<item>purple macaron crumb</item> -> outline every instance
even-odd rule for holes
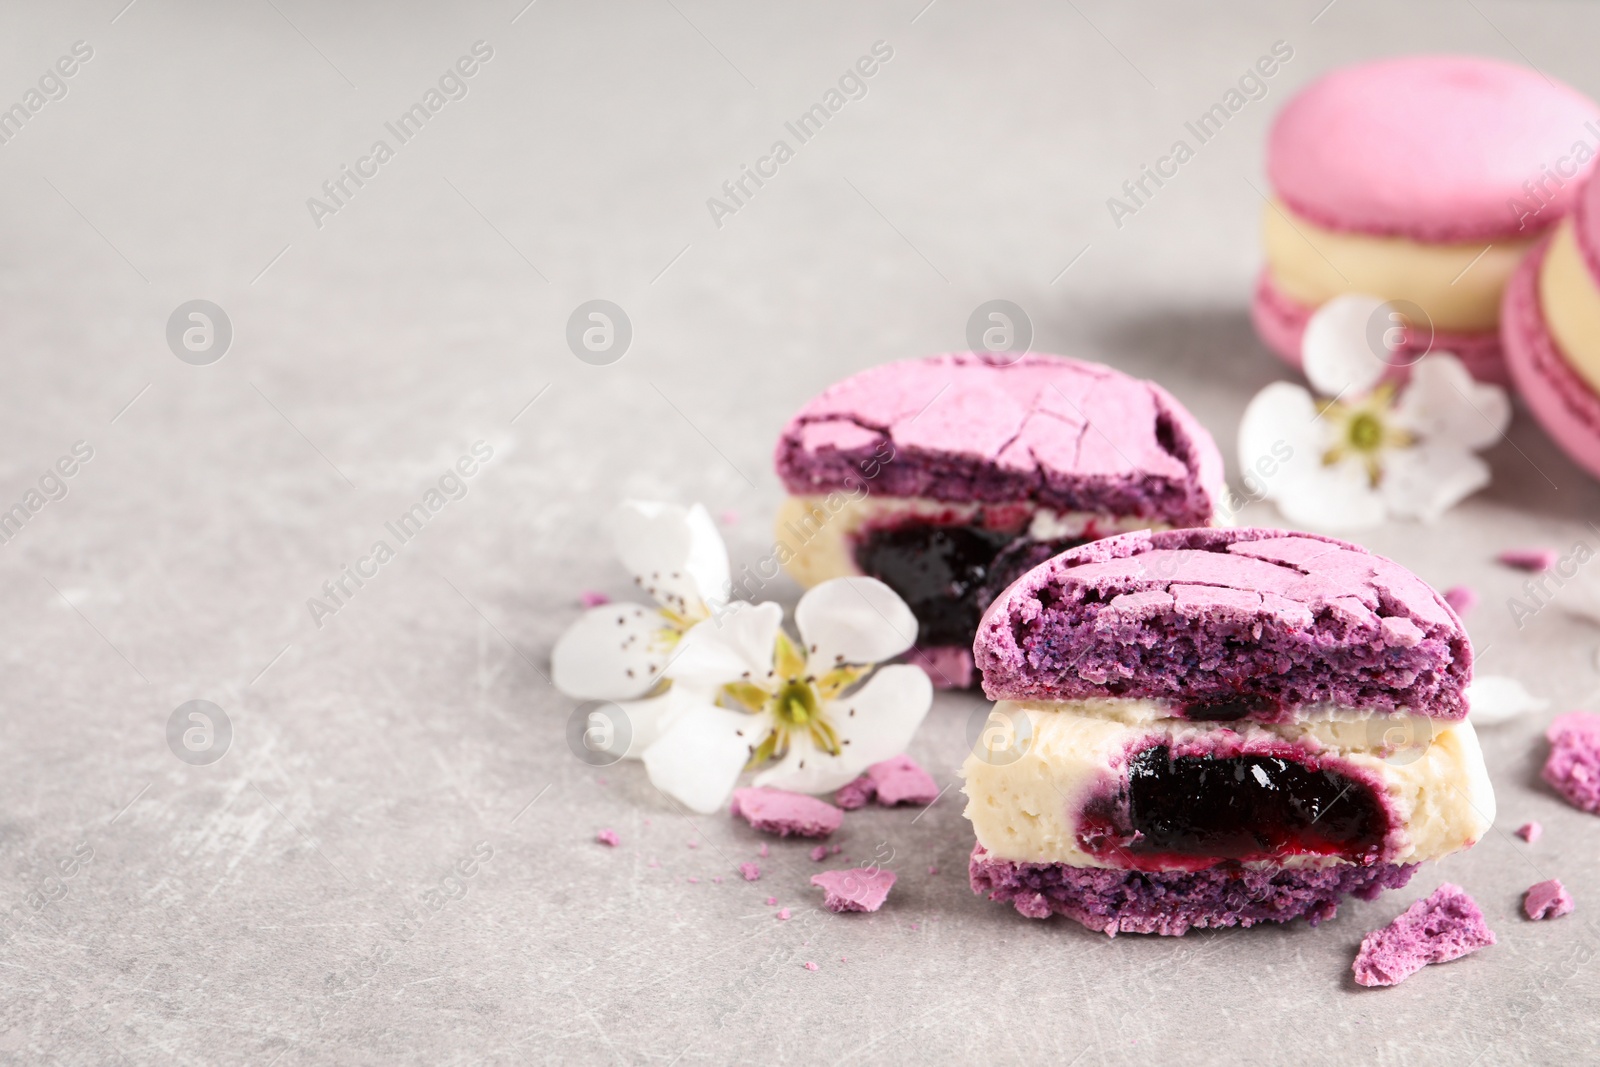
[[[926,647],[916,646],[906,656],[907,661],[922,669],[936,689],[971,689],[977,683],[977,674],[970,646],[938,646]]]
[[[1573,806],[1590,813],[1600,813],[1600,716],[1579,710],[1556,717],[1545,734],[1551,745],[1551,752],[1542,771],[1542,777]]]
[[[877,787],[869,775],[864,774],[836,790],[834,797],[834,803],[843,810],[852,811],[865,807],[875,796]]]
[[[826,802],[810,796],[765,788],[744,788],[734,791],[731,807],[732,814],[744,817],[756,830],[781,836],[826,837],[842,825],[843,811]]]
[[[594,837],[597,842],[610,847],[617,847],[620,843],[619,837],[613,829],[605,828],[598,831]]]
[[[1332,866],[1258,870],[1226,865],[1193,872],[1146,872],[994,859],[978,844],[968,865],[972,891],[1014,906],[1025,917],[1043,919],[1058,913],[1111,937],[1119,933],[1153,933],[1178,937],[1193,928],[1243,926],[1305,918],[1312,926],[1335,916],[1338,904],[1347,894],[1371,901],[1384,889],[1402,887],[1411,877],[1415,865]]]
[[[1542,836],[1542,825],[1536,821],[1531,821],[1524,824],[1515,831],[1516,835],[1522,838],[1525,842],[1534,843]]]
[[[753,882],[759,880],[761,873],[759,866],[753,862],[739,864],[738,870],[745,881]]]
[[[1480,601],[1479,593],[1472,587],[1465,585],[1456,585],[1442,593],[1444,599],[1459,616],[1464,616],[1474,608]]]
[[[1558,879],[1553,879],[1530,886],[1524,900],[1524,909],[1528,919],[1541,920],[1559,917],[1571,913],[1575,907],[1574,900]]]
[[[1547,570],[1554,566],[1559,558],[1559,554],[1555,549],[1547,548],[1508,549],[1496,556],[1497,562],[1506,566],[1532,572],[1539,572]]]
[[[1386,927],[1368,934],[1363,940],[1353,966],[1356,983],[1366,986],[1393,986],[1430,964],[1448,962],[1495,943],[1496,939],[1475,902],[1458,886],[1445,882],[1430,896],[1411,905]]]
[[[882,906],[897,878],[896,873],[880,868],[854,868],[846,870],[828,871],[812,876],[811,883],[825,890],[824,906],[835,913],[854,912],[875,912]]]
[[[988,608],[980,624],[973,651],[990,699],[1051,700],[1116,697],[1168,700],[1179,706],[1225,704],[1261,721],[1291,721],[1302,707],[1331,704],[1382,711],[1406,708],[1434,718],[1456,720],[1466,717],[1465,687],[1471,676],[1472,650],[1461,623],[1440,596],[1407,569],[1355,545],[1318,535],[1267,529],[1225,528],[1128,533],[1092,542],[1044,562],[1015,583]]]
[[[875,797],[880,806],[895,806],[902,803],[929,804],[939,796],[939,790],[934,779],[909,756],[903,754],[869,766],[863,775],[842,787],[835,795],[835,803],[846,810],[857,810]]]

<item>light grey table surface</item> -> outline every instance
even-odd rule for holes
[[[962,347],[968,314],[992,297],[1026,308],[1040,349],[1091,357],[1163,382],[1211,428],[1231,460],[1236,422],[1253,391],[1287,374],[1254,339],[1244,312],[1255,271],[1265,126],[1291,91],[1331,65],[1399,51],[1456,49],[1521,60],[1600,96],[1600,8],[1545,2],[993,5],[950,0],[765,6],[685,0],[600,6],[567,2],[349,5],[101,0],[9,6],[0,14],[0,103],[20,100],[80,40],[94,53],[0,150],[0,507],[9,507],[80,440],[94,455],[1,551],[0,886],[11,932],[0,943],[0,1056],[17,1063],[628,1063],[902,1062],[1522,1064],[1596,1058],[1600,825],[1539,786],[1543,726],[1558,710],[1595,705],[1600,631],[1575,617],[1576,585],[1519,629],[1506,606],[1522,577],[1490,562],[1508,545],[1597,543],[1600,492],[1523,414],[1491,456],[1495,484],[1433,527],[1395,523],[1361,537],[1441,587],[1470,582],[1485,598],[1469,621],[1484,671],[1517,675],[1551,710],[1482,734],[1502,813],[1483,843],[1325,925],[1107,939],[1063,920],[1031,922],[968,891],[963,865],[972,840],[955,788],[929,809],[852,814],[840,840],[858,858],[890,846],[902,878],[882,913],[840,918],[819,911],[805,845],[777,843],[757,885],[733,876],[759,843],[742,822],[674,813],[634,763],[595,771],[573,758],[563,738],[571,703],[547,684],[549,650],[587,588],[629,594],[602,523],[620,497],[661,497],[739,513],[725,532],[736,566],[762,556],[781,489],[769,466],[775,433],[793,409],[834,379],[884,361]],[[1356,988],[1349,967],[1359,938],[1445,879],[1464,884],[1483,905],[1500,943],[1387,991]],[[1136,214],[1114,227],[1105,203],[1281,39],[1294,58]],[[479,439],[494,455],[454,501],[320,627],[306,605]],[[705,202],[756,160],[878,40],[894,52],[852,100],[719,227]],[[624,307],[635,335],[619,363],[587,366],[564,343],[567,316],[595,297]],[[189,366],[168,350],[167,318],[192,298],[221,305],[234,333],[221,361]],[[234,733],[220,762],[190,766],[168,748],[168,717],[193,698],[222,706]],[[911,752],[953,784],[974,695],[940,695]],[[494,53],[408,144],[384,130],[481,39]],[[306,202],[383,137],[396,151],[336,212],[314,221]],[[1576,915],[1540,925],[1519,917],[1521,890],[1555,875],[1576,895]],[[488,855],[436,913],[419,903],[463,858]],[[1509,835],[1530,817],[1548,829],[1532,848]]]

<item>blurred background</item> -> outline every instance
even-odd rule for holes
[[[890,910],[858,924],[815,915],[800,852],[758,886],[712,883],[755,845],[723,816],[685,824],[628,764],[597,771],[572,758],[563,735],[570,704],[547,684],[549,649],[589,589],[628,595],[603,519],[627,495],[703,503],[723,520],[735,568],[771,550],[772,444],[792,410],[835,379],[885,361],[965,348],[969,316],[986,300],[1009,300],[1026,312],[1037,349],[1096,359],[1162,382],[1210,428],[1232,466],[1238,416],[1263,384],[1291,376],[1250,330],[1268,122],[1293,91],[1333,65],[1409,51],[1463,51],[1525,63],[1597,97],[1600,8],[1558,2],[971,4],[951,0],[758,6],[698,1],[345,4],[113,1],[10,4],[0,11],[0,108],[23,102],[27,120],[0,118],[0,509],[23,500],[45,470],[83,441],[93,456],[0,547],[5,744],[0,747],[0,893],[12,914],[0,956],[0,1051],[16,1062],[902,1062],[932,1058],[1122,1064],[1209,1060],[1536,1063],[1594,1044],[1595,938],[1582,915],[1600,880],[1585,821],[1536,786],[1541,718],[1484,732],[1505,828],[1537,816],[1551,829],[1533,867],[1503,833],[1329,926],[1108,940],[1060,922],[1032,924],[969,893],[956,769],[976,695],[942,694],[911,751],[952,790],[921,819],[864,812],[856,847],[889,841],[915,871]],[[1522,412],[1490,459],[1495,483],[1434,526],[1392,523],[1358,538],[1442,588],[1469,582],[1485,599],[1469,622],[1484,672],[1516,675],[1559,710],[1593,705],[1599,633],[1562,606],[1520,623],[1504,606],[1525,578],[1490,562],[1510,545],[1599,543],[1600,492]],[[1446,878],[1468,885],[1502,931],[1501,946],[1399,989],[1357,993],[1348,964],[1359,936]],[[328,618],[306,607],[478,441],[493,453],[455,499]],[[1115,218],[1107,203],[1275,47],[1293,53],[1252,99],[1135,213]],[[175,758],[167,723],[191,699],[223,709],[230,741],[214,764]],[[581,360],[567,341],[574,311],[596,299],[620,308],[631,338],[609,361]],[[1562,924],[1519,924],[1510,911],[1527,883],[1559,873],[1580,903]],[[866,56],[877,66],[818,132],[788,130]],[[196,299],[228,344],[170,344],[169,319]],[[736,185],[782,139],[794,150],[762,184]],[[429,896],[462,858],[478,856],[465,890]],[[812,917],[791,927],[771,920],[769,892]],[[599,826],[616,826],[623,850],[592,846]]]

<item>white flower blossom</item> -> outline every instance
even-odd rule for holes
[[[1255,478],[1266,455],[1280,460],[1272,474],[1261,478],[1261,491],[1290,522],[1323,529],[1352,529],[1375,525],[1392,516],[1432,521],[1491,480],[1488,465],[1475,454],[1498,440],[1509,423],[1512,408],[1504,389],[1475,381],[1452,353],[1430,353],[1416,362],[1404,387],[1382,380],[1392,364],[1375,351],[1370,337],[1373,323],[1385,321],[1385,302],[1375,297],[1348,293],[1324,304],[1310,319],[1303,338],[1303,369],[1318,396],[1287,381],[1271,384],[1251,399],[1238,430],[1241,465]],[[1385,333],[1379,344],[1396,344],[1398,338]]]
[[[869,765],[902,754],[932,704],[932,685],[921,668],[907,664],[878,665],[913,647],[918,622],[902,598],[877,579],[850,577],[823,582],[805,594],[794,611],[799,643],[783,631],[777,603],[721,602],[729,576],[726,551],[704,508],[630,502],[619,511],[616,540],[619,555],[660,607],[621,603],[588,610],[558,641],[552,654],[553,681],[569,697],[614,702],[626,718],[627,729],[600,731],[620,756],[642,759],[653,784],[700,814],[719,810],[745,770],[758,770],[754,784],[811,793],[831,792],[860,775]]]

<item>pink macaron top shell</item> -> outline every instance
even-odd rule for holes
[[[1531,234],[1558,220],[1573,205],[1582,181],[1594,165],[1593,153],[1600,135],[1600,106],[1570,87],[1549,81],[1532,69],[1475,56],[1425,55],[1397,57],[1338,69],[1313,82],[1284,107],[1273,124],[1268,143],[1268,177],[1278,196],[1297,214],[1327,228],[1434,242],[1454,242]],[[1523,185],[1553,174],[1564,156],[1574,174],[1545,182],[1545,194],[1535,199]],[[1570,157],[1581,140],[1590,156],[1580,166]]]
[[[1164,389],[1103,365],[1033,352],[1020,357],[956,353],[874,367],[834,384],[805,405],[785,427],[775,452],[776,469],[791,493],[817,493],[868,485],[874,494],[964,502],[1030,501],[1060,510],[1134,515],[1179,526],[1209,523],[1223,488],[1222,460],[1208,432]]]

